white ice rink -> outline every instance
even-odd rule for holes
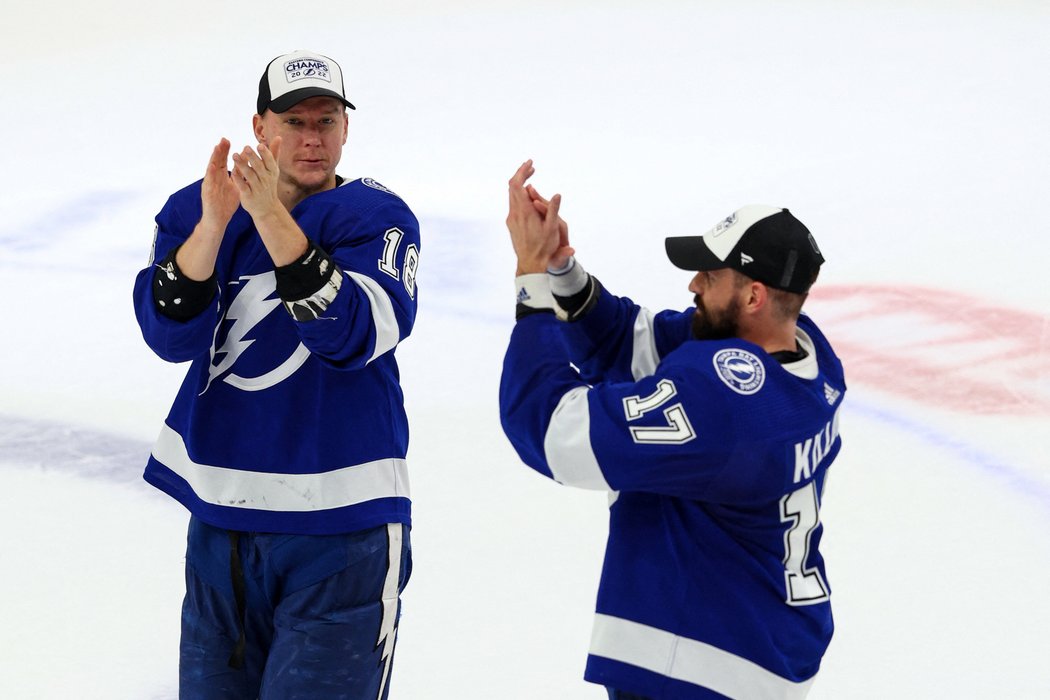
[[[155,214],[168,194],[201,176],[211,147],[222,136],[246,145],[260,72],[271,57],[299,47],[322,51],[341,61],[355,105],[341,175],[374,177],[404,196],[421,220],[420,312],[414,334],[398,351],[410,416],[415,570],[406,593],[391,696],[399,700],[601,700],[604,692],[581,681],[606,526],[605,496],[557,487],[521,465],[500,430],[497,411],[498,372],[513,316],[512,257],[505,227],[506,181],[523,159],[535,158],[540,191],[561,193],[578,257],[610,289],[656,309],[689,305],[688,276],[664,260],[663,236],[703,231],[745,202],[787,206],[815,232],[828,260],[808,307],[841,351],[850,387],[842,424],[844,446],[826,492],[824,544],[838,630],[810,699],[1050,699],[1050,187],[1050,5],[1042,0],[640,2],[614,1],[251,3],[36,0],[1,9],[3,156],[0,180],[0,301],[6,328],[0,350],[0,699],[163,700],[174,699],[186,512],[138,478],[185,368],[163,364],[143,344],[131,311],[131,281],[148,256]]]

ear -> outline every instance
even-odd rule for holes
[[[266,143],[266,139],[264,119],[261,115],[255,114],[252,120],[254,135],[259,143]]]
[[[344,121],[344,125],[342,141],[342,145],[346,144],[348,136],[348,114],[345,109],[343,113]]]
[[[765,284],[757,281],[751,281],[745,288],[744,293],[746,297],[744,300],[744,308],[747,313],[757,313],[765,309],[769,302],[769,291]]]

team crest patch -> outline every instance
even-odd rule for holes
[[[713,359],[713,364],[720,379],[732,390],[743,395],[749,395],[757,392],[763,387],[766,372],[761,360],[755,355],[747,351],[739,349],[728,349],[718,352]]]
[[[371,188],[396,196],[398,196],[397,194],[385,186],[371,178],[363,178],[362,183]]]
[[[286,79],[290,83],[303,79],[317,79],[331,82],[330,70],[328,64],[324,61],[313,59],[296,59],[285,63],[284,68]]]

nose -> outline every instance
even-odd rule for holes
[[[703,273],[698,272],[692,279],[687,289],[697,295],[699,295],[701,291],[701,278]]]
[[[303,128],[302,134],[304,145],[319,145],[321,142],[321,130],[319,126],[315,125],[312,126],[308,125]]]

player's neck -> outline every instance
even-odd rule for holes
[[[278,188],[278,197],[287,210],[291,211],[295,206],[308,197],[319,192],[330,190],[336,187],[336,177],[334,174],[321,185],[314,187],[305,187],[301,183],[293,182],[281,182]]]
[[[741,330],[740,337],[761,347],[767,352],[771,354],[778,352],[795,352],[797,348],[796,327],[794,323],[775,326],[774,328]]]

